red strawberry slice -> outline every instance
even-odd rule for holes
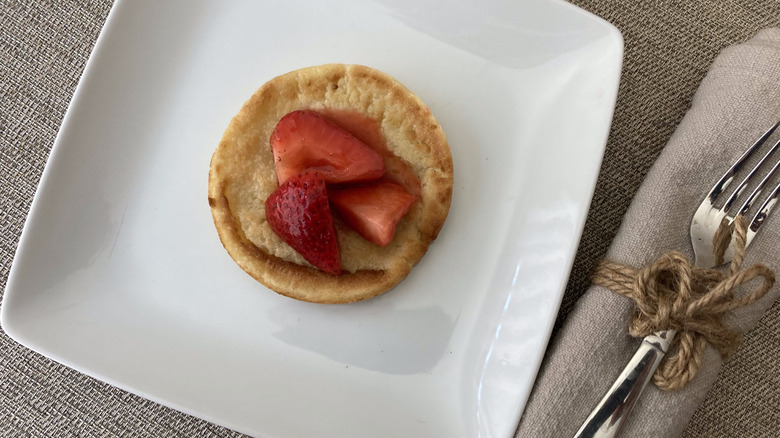
[[[337,183],[367,181],[377,179],[383,175],[385,170],[384,160],[379,154],[349,132],[334,124],[321,115],[311,110],[299,110],[287,114],[280,120],[270,138],[270,144],[274,155],[277,175],[280,184],[289,178],[307,169],[319,170],[327,183]]]
[[[399,185],[383,181],[377,184],[333,190],[330,194],[331,202],[347,223],[364,238],[381,246],[386,246],[393,239],[397,224],[410,208],[416,198],[407,192]]]
[[[318,172],[309,171],[289,178],[268,197],[265,203],[266,218],[273,231],[314,266],[325,272],[336,275],[340,274],[342,270],[339,257],[339,251],[324,180]]]

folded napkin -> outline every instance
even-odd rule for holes
[[[667,251],[677,250],[694,260],[689,235],[689,227],[695,209],[718,178],[762,133],[780,119],[780,28],[765,29],[748,42],[724,50],[717,58],[694,97],[691,107],[639,189],[607,254],[608,259],[640,268],[650,263]],[[627,329],[633,314],[633,301],[600,286],[592,286],[580,300],[550,346],[515,437],[572,437],[638,348],[641,339],[629,337]],[[715,349],[709,345],[705,348],[699,373],[681,390],[674,392],[662,391],[651,383],[646,389],[624,426],[621,437],[678,437],[715,381],[723,359]],[[746,252],[744,267],[759,262],[780,273],[780,211],[773,211]],[[776,284],[765,297],[749,306],[732,311],[727,316],[725,325],[741,334],[752,329],[780,294],[780,288]]]

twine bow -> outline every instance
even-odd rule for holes
[[[715,257],[722,263],[725,251],[734,235],[734,256],[726,274],[716,269],[707,269],[696,267],[679,252],[671,251],[663,255],[651,264],[640,270],[618,263],[605,260],[599,263],[594,274],[593,283],[633,299],[636,309],[628,332],[635,337],[643,337],[660,330],[673,329],[679,331],[668,353],[653,376],[653,381],[661,390],[676,391],[685,386],[697,373],[701,366],[702,355],[707,342],[725,358],[732,354],[741,343],[741,334],[725,327],[721,319],[726,312],[748,305],[765,296],[774,284],[775,279],[773,270],[759,263],[742,270],[746,244],[747,222],[744,217],[739,216],[730,224],[724,220],[713,239]],[[764,278],[761,285],[751,293],[738,297],[734,292],[737,287],[758,277]]]

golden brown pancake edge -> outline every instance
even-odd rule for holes
[[[443,226],[449,210],[453,184],[453,163],[445,134],[427,106],[414,94],[391,76],[362,65],[327,64],[289,72],[267,82],[254,93],[231,121],[212,157],[209,172],[208,197],[214,222],[223,246],[238,265],[256,280],[277,293],[300,300],[321,303],[346,303],[363,300],[380,294],[392,288],[405,278],[422,257]],[[270,135],[281,117],[297,109],[328,110],[356,112],[376,121],[390,151],[408,163],[421,184],[421,195],[398,225],[393,241],[385,248],[368,242],[340,221],[336,222],[342,265],[345,271],[342,275],[334,276],[315,269],[270,229],[265,218],[264,201],[277,187],[273,156],[269,142]]]

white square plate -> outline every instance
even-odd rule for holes
[[[568,4],[552,0],[444,4],[434,1],[291,1],[122,0],[115,3],[67,113],[31,209],[8,282],[2,309],[2,327],[17,341],[57,361],[129,391],[237,430],[265,437],[508,437],[512,434],[542,358],[586,216],[614,109],[622,57],[622,38],[613,26]],[[230,119],[258,86],[276,75],[301,67],[334,62],[366,64],[395,76],[428,103],[449,137],[455,166],[455,185],[451,213],[437,241],[405,281],[385,295],[355,305],[304,304],[272,293],[241,272],[221,246],[206,202],[209,159]]]

